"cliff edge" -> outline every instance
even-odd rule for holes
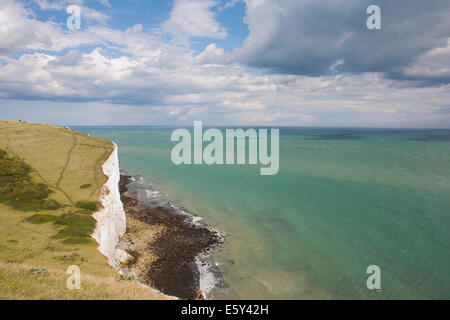
[[[118,146],[108,140],[89,136],[64,127],[18,121],[0,120],[0,289],[0,299],[32,299],[43,300],[66,299],[171,299],[166,296],[135,281],[133,277],[120,275],[117,271],[118,261],[126,257],[126,253],[115,249],[120,236],[125,232],[126,224],[125,215],[118,188],[119,176]],[[67,288],[68,266],[77,266],[81,274],[81,290],[71,290]]]
[[[126,258],[126,253],[119,249],[116,249],[119,239],[126,232],[126,217],[120,197],[119,187],[120,173],[117,145],[114,143],[114,148],[111,154],[102,166],[104,174],[109,178],[101,189],[99,200],[101,202],[102,208],[92,216],[96,219],[97,224],[92,236],[99,244],[98,249],[102,254],[106,256],[110,265],[117,268],[118,262]]]

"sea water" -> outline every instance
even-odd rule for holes
[[[161,203],[169,201],[204,218],[204,222],[226,233],[226,240],[212,258],[222,273],[225,285],[213,292],[217,298],[253,299],[450,299],[450,130],[317,129],[280,128],[280,170],[276,176],[260,176],[258,166],[243,165],[223,166],[175,166],[171,160],[171,150],[174,145],[169,139],[174,128],[152,127],[73,127],[72,129],[114,141],[118,144],[121,168],[141,175],[152,187]],[[367,268],[372,265],[379,266],[381,271],[381,290],[369,290],[367,286]]]

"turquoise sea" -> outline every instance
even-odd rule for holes
[[[177,166],[171,163],[171,150],[175,143],[170,142],[171,128],[153,127],[73,127],[72,129],[114,141],[118,144],[121,168],[141,175],[160,191],[164,199],[204,217],[206,223],[226,233],[226,242],[213,257],[221,271],[229,289],[216,292],[218,298],[276,299],[450,299],[450,130],[313,129],[280,128],[280,172],[274,176],[260,176],[258,166]],[[365,271],[369,265],[378,265],[381,269],[381,290],[369,290],[365,284],[369,275]]]

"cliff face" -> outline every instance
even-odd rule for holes
[[[97,221],[96,228],[92,236],[99,243],[98,250],[107,257],[110,265],[118,267],[117,261],[123,259],[124,252],[116,249],[119,239],[126,232],[126,217],[120,197],[118,184],[120,179],[120,171],[118,158],[117,145],[114,144],[114,150],[103,166],[103,170],[108,179],[101,191],[100,197],[100,201],[103,207],[100,211],[96,212],[93,216]]]

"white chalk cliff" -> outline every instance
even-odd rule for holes
[[[92,236],[99,244],[98,249],[101,253],[107,257],[109,264],[114,267],[118,267],[118,262],[124,259],[127,254],[121,250],[116,248],[120,237],[126,232],[126,217],[120,197],[119,187],[118,185],[120,178],[120,172],[118,156],[117,145],[114,143],[114,150],[102,166],[104,174],[109,178],[102,188],[99,199],[103,208],[93,215],[97,222],[97,224]]]

